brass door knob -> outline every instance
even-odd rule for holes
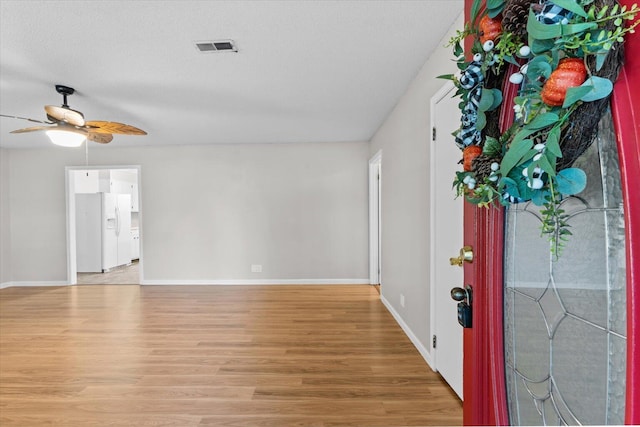
[[[462,267],[464,262],[472,263],[474,256],[473,251],[471,246],[465,246],[460,249],[460,255],[454,258],[450,258],[450,264],[455,266],[456,265]]]

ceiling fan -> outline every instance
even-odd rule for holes
[[[135,135],[147,135],[145,131],[130,125],[116,122],[102,121],[85,121],[84,116],[81,112],[70,108],[67,103],[67,97],[76,92],[73,88],[62,85],[55,85],[56,91],[63,96],[63,103],[61,107],[49,105],[44,106],[48,121],[43,121],[29,118],[0,114],[3,117],[15,118],[43,124],[47,126],[38,126],[14,130],[10,133],[23,133],[37,131],[45,131],[54,144],[73,147],[80,146],[85,139],[91,141],[104,144],[111,142],[114,134]]]

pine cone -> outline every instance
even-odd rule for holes
[[[474,159],[472,163],[472,171],[475,175],[477,182],[483,182],[484,178],[488,178],[491,174],[491,164],[495,162],[500,163],[500,159],[492,157],[482,154]]]
[[[503,17],[502,24],[504,32],[508,32],[514,34],[514,36],[523,42],[527,42],[527,33],[526,28],[529,11],[531,4],[538,3],[537,0],[508,0],[503,11]]]

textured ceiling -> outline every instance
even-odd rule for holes
[[[115,136],[111,146],[190,144],[355,141],[369,141],[431,53],[462,10],[463,0],[428,1],[99,1],[0,1],[0,113],[45,120],[44,105],[62,105],[62,97],[55,92],[54,84],[73,86],[77,92],[67,100],[70,107],[83,112],[87,120],[119,121],[147,130],[148,136]],[[48,138],[41,132],[10,134],[10,130],[35,125],[23,120],[0,118],[0,146],[10,148],[47,146]],[[193,42],[233,38],[239,52],[200,53]]]

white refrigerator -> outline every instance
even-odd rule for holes
[[[127,194],[101,193],[92,194],[76,194],[76,255],[78,272],[104,272],[121,265],[131,264],[131,196]]]

